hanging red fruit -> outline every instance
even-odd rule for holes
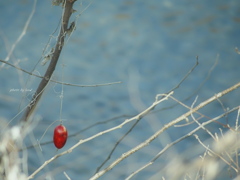
[[[67,140],[68,134],[66,127],[62,125],[58,125],[54,130],[54,134],[53,139],[54,145],[57,147],[55,148],[61,149],[65,144]]]

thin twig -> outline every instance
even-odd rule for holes
[[[156,96],[156,100],[153,103],[153,104],[143,111],[137,115],[129,119],[126,119],[125,121],[118,125],[104,131],[98,133],[85,139],[81,140],[77,143],[67,150],[61,153],[56,155],[50,159],[46,161],[45,162],[45,163],[41,165],[38,169],[29,176],[28,179],[32,179],[38,173],[46,166],[53,161],[59,157],[72,152],[72,151],[80,145],[91,140],[115,130],[121,128],[126,124],[134,120],[137,120],[142,118],[146,115],[156,106],[162,102],[168,99],[173,93],[172,91],[171,93],[167,94],[159,94]],[[157,99],[160,97],[159,96],[165,96],[165,97],[161,99]]]
[[[162,128],[145,141],[139,145],[129,151],[125,153],[119,158],[111,164],[108,167],[94,175],[91,179],[96,179],[98,178],[110,170],[119,163],[126,158],[137,151],[146,146],[155,139],[163,132],[175,124],[180,122],[193,113],[197,111],[205,106],[210,103],[236,89],[240,87],[240,82],[223,91],[218,93],[205,101],[199,104],[198,106],[184,114],[167,124]],[[28,177],[28,179],[32,179],[38,173],[46,166],[53,161],[59,157],[72,152],[72,151],[80,145],[91,140],[120,128],[121,128],[126,124],[134,120],[137,120],[143,117],[148,114],[152,109],[163,101],[168,99],[168,97],[172,95],[173,92],[169,93],[171,94],[165,95],[157,95],[156,97],[156,101],[150,106],[142,112],[135,116],[129,119],[127,119],[122,123],[118,125],[104,131],[98,133],[85,139],[81,140],[77,143],[67,150],[61,153],[56,155],[50,159],[48,160],[43,164],[34,172]],[[159,96],[165,96],[165,98],[159,100]]]
[[[16,41],[12,46],[9,52],[8,53],[7,58],[6,56],[5,61],[8,61],[12,55],[14,50],[18,43],[19,43],[26,33],[28,27],[35,12],[35,11],[37,0],[35,0],[33,6],[32,10],[26,22],[22,31],[20,35]],[[2,63],[1,68],[3,68],[5,64],[3,64]]]
[[[216,139],[212,133],[210,132],[212,131],[210,131],[205,127],[197,120],[196,119],[193,114],[192,112],[191,116],[194,121],[195,122],[196,122],[199,127],[200,127],[205,131],[216,141]],[[191,106],[191,108],[192,110],[196,102],[198,97],[197,96]]]
[[[119,84],[123,82],[120,81],[116,82],[105,83],[101,84],[87,85],[83,85],[70,83],[62,82],[51,79],[49,81],[59,84],[70,86],[81,87],[91,87],[106,86],[115,84]],[[21,68],[10,63],[0,59],[0,62],[2,62],[9,65],[10,66],[11,66],[30,75],[40,78],[42,78],[43,80],[44,77],[33,73],[25,70]]]
[[[64,172],[65,177],[69,180],[71,180],[71,179],[65,171]]]
[[[199,64],[198,60],[198,56],[196,56],[196,63],[195,64],[189,71],[182,79],[175,87],[168,92],[168,93],[172,91],[176,91],[174,90],[180,87],[180,86],[188,77],[198,65]]]
[[[91,125],[85,128],[84,128],[81,130],[68,136],[68,139],[72,137],[78,136],[80,134],[92,128],[93,127],[94,127],[101,124],[105,124],[109,122],[113,121],[117,119],[125,117],[125,118],[129,117],[133,117],[129,115],[120,115],[122,116],[117,116],[104,121],[98,122]],[[40,145],[38,143],[30,146],[28,146],[26,147],[18,150],[18,151],[22,151],[28,149],[34,148]],[[51,141],[48,141],[40,143],[41,147],[42,146],[52,143],[52,139]],[[54,123],[56,122],[54,121],[50,126]],[[39,141],[41,140],[43,136],[42,136]]]
[[[224,158],[222,156],[215,152],[204,144],[200,139],[198,136],[199,135],[194,135],[195,137],[202,146],[212,154],[218,157],[222,160],[227,164],[229,165],[229,167],[233,168],[237,173],[238,171],[238,169],[237,169],[233,166],[229,163],[231,162],[229,162]]]
[[[236,107],[216,117],[205,122],[200,125],[202,126],[199,126],[190,132],[178,139],[169,144],[168,144],[148,163],[143,166],[131,174],[125,179],[128,180],[141,171],[147,167],[151,165],[165,152],[174,145],[189,137],[199,130],[203,127],[213,122],[214,122],[219,119],[222,118],[228,114],[233,112],[239,109],[239,107]]]
[[[178,123],[185,119],[193,113],[197,111],[205,106],[210,103],[232,91],[240,87],[240,82],[233,86],[223,91],[218,93],[205,101],[201,103],[196,107],[184,114],[180,116],[174,120],[167,124],[162,128],[145,141],[134,148],[133,148],[125,153],[111,164],[106,168],[96,174],[92,177],[89,179],[93,180],[97,179],[110,170],[114,167],[119,163],[132,154],[136,152],[146,146],[155,139],[162,133],[169,128],[177,123]]]
[[[138,123],[140,120],[139,118],[131,127],[122,137],[118,140],[111,151],[108,156],[103,162],[97,169],[95,173],[95,175],[98,171],[99,173],[99,171],[104,165],[111,157],[113,153],[119,144],[132,130]]]
[[[101,167],[98,167],[96,173],[100,170],[100,169],[110,158],[112,154],[118,145],[132,130],[137,124],[140,120],[139,118],[139,120],[135,122],[126,134],[119,139],[110,153],[103,163],[99,166]],[[188,77],[198,65],[199,64],[198,60],[198,56],[196,56],[196,62],[195,64],[187,73],[178,84],[169,91],[169,92],[173,91],[178,88],[180,87],[180,86]],[[131,85],[136,82],[134,80],[132,84],[131,82],[130,85]],[[133,95],[137,94],[136,93],[136,92],[135,90]],[[149,113],[150,115],[150,112]]]

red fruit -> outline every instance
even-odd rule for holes
[[[54,146],[55,144],[56,148],[61,149],[65,144],[67,140],[68,135],[67,128],[66,130],[65,126],[61,125],[58,125],[54,130],[54,134],[53,138]]]

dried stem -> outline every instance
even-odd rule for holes
[[[71,15],[73,11],[73,9],[72,7],[75,1],[76,0],[66,0],[63,5],[64,6],[64,10],[61,23],[61,27],[57,42],[55,47],[51,61],[46,72],[45,73],[44,77],[41,81],[35,93],[22,118],[21,121],[27,122],[29,118],[33,112],[42,95],[43,92],[51,78],[56,66],[61,52],[64,45],[64,40],[67,33],[69,21]]]
[[[121,128],[126,124],[133,121],[134,120],[138,120],[142,118],[148,114],[156,106],[162,102],[168,99],[173,93],[173,92],[168,93],[170,94],[159,94],[156,96],[156,100],[153,103],[153,104],[143,111],[137,115],[129,119],[126,119],[125,121],[118,125],[104,131],[98,133],[92,136],[82,140],[82,139],[77,143],[67,150],[61,153],[56,155],[50,159],[46,161],[34,172],[28,177],[28,179],[32,179],[38,173],[46,166],[53,161],[59,157],[72,152],[73,150],[82,144],[98,137],[108,133],[117,129]],[[164,96],[164,98],[160,99],[159,98],[160,96]]]
[[[152,136],[142,143],[123,154],[111,164],[107,167],[96,174],[92,177],[89,179],[93,180],[97,179],[110,170],[126,158],[132,154],[136,152],[146,146],[155,139],[166,130],[172,126],[180,122],[185,119],[193,113],[204,107],[208,104],[214,101],[232,91],[240,87],[240,82],[223,91],[218,93],[205,101],[199,104],[199,105],[180,116],[174,120],[163,126],[163,128],[162,128],[152,135]]]

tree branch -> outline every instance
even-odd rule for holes
[[[56,66],[61,52],[64,45],[64,40],[68,30],[68,26],[70,17],[73,11],[73,9],[72,7],[74,3],[77,0],[67,0],[63,2],[63,6],[64,10],[62,18],[61,27],[57,42],[55,46],[55,47],[52,58],[47,70],[36,91],[22,118],[21,117],[21,121],[26,122],[27,122],[29,118],[34,110],[41,97],[44,90],[51,78]]]
[[[95,174],[94,176],[89,179],[91,180],[95,180],[97,179],[110,170],[126,158],[139,150],[146,146],[159,136],[160,134],[172,126],[180,122],[193,113],[204,107],[208,104],[227,94],[232,91],[240,87],[240,82],[238,82],[238,83],[227,89],[223,91],[218,93],[205,101],[199,104],[199,105],[180,116],[172,121],[166,124],[159,130],[146,140],[140,144],[128,151],[124,153],[117,159],[113,162],[109,166]]]

